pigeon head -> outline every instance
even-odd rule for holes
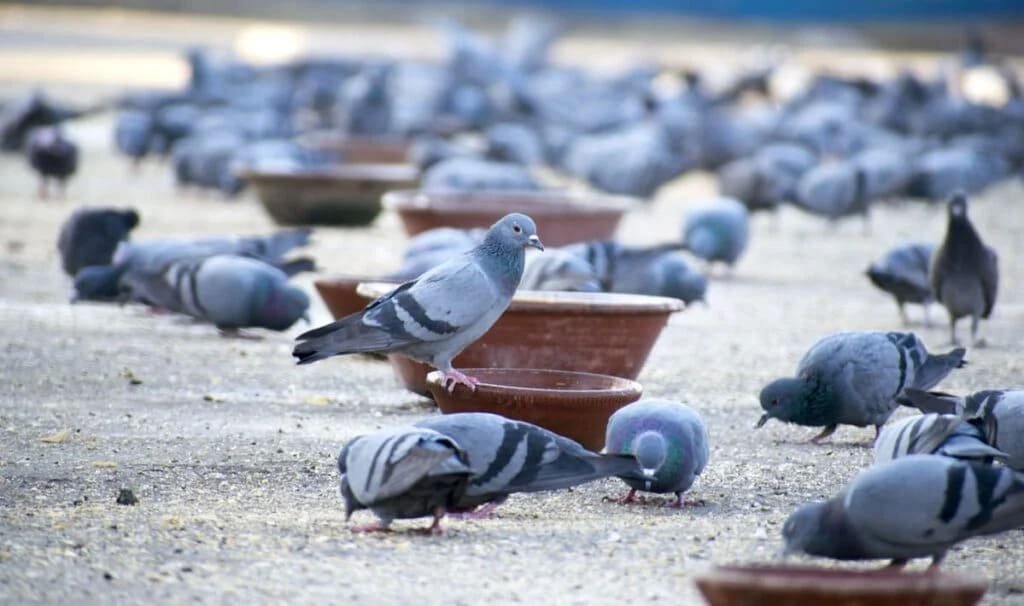
[[[698,301],[706,304],[707,279],[705,275],[692,270],[683,260],[676,255],[672,255],[668,261],[663,264],[664,284],[662,295],[677,298],[683,301],[688,305]]]
[[[951,198],[948,205],[948,210],[950,219],[965,219],[967,216],[967,200],[965,194],[962,192],[955,192]]]
[[[519,213],[513,213],[507,215],[491,226],[485,236],[484,241],[486,245],[505,250],[522,250],[528,247],[536,248],[543,251],[544,247],[538,235],[535,223],[529,216]]]
[[[116,266],[105,265],[107,266],[90,266],[80,269],[76,274],[74,280],[74,294],[71,301],[90,300],[99,301],[116,299],[120,294],[120,287],[119,283],[123,270]]]
[[[828,506],[828,502],[815,502],[803,505],[798,510],[791,514],[785,523],[782,530],[784,545],[783,553],[787,555],[798,553],[805,553],[815,555],[821,555],[820,550],[815,548],[820,541],[822,521],[826,514]]]
[[[640,434],[634,439],[632,451],[643,471],[644,476],[650,479],[664,463],[668,454],[668,449],[664,436],[658,432],[649,430]]]
[[[139,223],[140,218],[137,212],[133,209],[128,209],[120,212],[120,217],[126,231],[129,231],[135,228]]]
[[[253,319],[257,325],[266,327],[272,330],[285,330],[294,324],[299,319],[305,317],[309,306],[309,299],[305,292],[298,288],[287,284],[281,284],[266,280],[260,289],[262,296],[254,297]]]
[[[798,378],[780,378],[765,386],[760,393],[760,403],[765,412],[755,427],[761,427],[771,418],[792,422],[803,419],[808,409],[806,402],[811,394],[811,387],[805,380]]]

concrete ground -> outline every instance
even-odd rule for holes
[[[65,200],[35,201],[35,183],[21,156],[0,156],[0,509],[0,603],[267,602],[446,603],[701,603],[692,576],[712,564],[773,561],[780,548],[780,526],[796,505],[833,494],[871,459],[871,430],[844,427],[822,447],[805,443],[815,430],[772,423],[755,432],[758,390],[770,379],[793,371],[800,356],[818,337],[841,329],[902,329],[892,301],[869,285],[862,270],[886,248],[904,239],[938,240],[944,231],[944,208],[915,203],[879,207],[867,236],[857,220],[832,228],[788,208],[774,218],[754,217],[752,245],[731,278],[715,278],[709,289],[710,306],[692,308],[672,318],[640,378],[647,395],[678,399],[699,409],[712,434],[712,463],[689,495],[707,505],[674,512],[654,505],[620,506],[603,500],[625,488],[610,480],[559,493],[513,497],[490,521],[448,521],[446,537],[424,537],[412,532],[426,521],[398,522],[392,535],[356,536],[347,531],[336,492],[335,454],[344,441],[360,433],[437,414],[430,403],[399,388],[386,363],[351,356],[298,369],[289,356],[292,338],[305,327],[255,340],[226,340],[209,327],[135,307],[68,303],[69,281],[60,271],[54,244],[59,224],[74,207],[86,204],[133,205],[143,217],[135,237],[268,231],[274,226],[251,195],[234,202],[174,192],[167,166],[147,164],[137,176],[110,150],[110,115],[73,125],[69,132],[84,147],[84,160]],[[974,200],[971,217],[1001,256],[1002,285],[994,318],[983,327],[991,347],[969,350],[970,365],[942,384],[950,392],[1019,385],[1024,366],[1024,191],[1018,180],[995,187]],[[394,267],[404,238],[396,217],[384,214],[371,229],[318,229],[312,251],[327,273],[381,271]],[[1024,534],[1018,531],[957,546],[944,568],[990,580],[987,604],[1020,604],[1024,590]],[[714,191],[708,175],[690,175],[664,189],[654,203],[626,218],[620,236],[629,242],[656,242],[675,237],[684,208]],[[0,60],[32,55],[62,56],[62,28],[78,17],[2,9],[0,27],[54,34],[55,45],[0,42]],[[63,67],[62,58],[34,76],[56,89],[95,99],[130,74],[98,73],[99,84]],[[142,32],[126,26],[122,36],[152,51],[155,66],[172,52],[151,41],[174,33],[157,18],[157,26]],[[935,325],[912,327],[934,350],[949,347],[943,310],[934,308]],[[11,91],[23,86],[28,71],[0,71],[0,86]],[[203,23],[191,29],[175,21],[182,31],[217,37],[233,25]],[[120,489],[129,487],[139,499],[134,507],[115,504]],[[111,56],[103,41],[82,63],[91,65]],[[116,38],[116,27],[93,23],[94,29]],[[330,319],[317,300],[313,322]]]

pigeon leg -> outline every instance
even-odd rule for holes
[[[957,346],[960,344],[957,338],[956,333],[956,319],[951,316],[950,320],[951,340],[951,346]]]
[[[636,489],[631,488],[626,494],[626,495],[618,499],[616,502],[621,505],[627,504],[636,501]]]
[[[979,326],[979,317],[976,315],[972,316],[971,332],[971,336],[973,344],[976,347],[982,348],[987,346],[987,341],[983,338],[978,338],[977,334]]]
[[[479,383],[478,379],[469,376],[455,369],[442,370],[442,385],[449,393],[453,393],[455,388],[459,384],[466,385],[471,391],[475,391],[476,387]]]
[[[820,444],[822,440],[829,437],[835,432],[837,428],[837,424],[833,424],[825,427],[821,432],[810,440],[810,443],[816,444]]]
[[[685,507],[698,507],[704,505],[705,503],[699,500],[693,501],[683,499],[683,492],[677,492],[675,499],[665,504],[665,506],[671,508],[683,509]]]
[[[465,511],[449,514],[453,517],[465,520],[480,519],[484,519],[489,518],[498,507],[503,503],[504,499],[491,501],[474,510]]]
[[[443,535],[445,531],[440,525],[441,520],[445,514],[445,509],[439,506],[434,508],[433,517],[433,523],[426,531],[427,534],[434,535]]]
[[[903,301],[898,301],[899,314],[901,318],[904,327],[909,326],[910,322],[905,309],[905,305]]]
[[[930,304],[926,302],[922,304],[924,315],[924,325],[929,328],[932,326],[930,314]]]
[[[938,574],[940,565],[946,556],[946,552],[941,552],[941,553],[934,555],[932,561],[926,571],[927,574]]]
[[[908,561],[907,559],[893,559],[888,565],[882,568],[882,570],[889,571],[896,571],[894,572],[902,571],[906,565]]]

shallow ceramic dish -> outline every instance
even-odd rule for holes
[[[642,391],[641,385],[631,380],[600,374],[535,369],[475,368],[461,370],[481,382],[474,391],[461,384],[450,393],[441,385],[441,372],[431,372],[426,379],[427,386],[441,410],[446,414],[462,412],[488,412],[511,418],[530,422],[575,440],[592,450],[600,450],[603,446],[608,418],[618,409],[640,398]]]
[[[587,240],[600,240],[612,238],[624,213],[637,206],[636,200],[626,197],[563,191],[521,191],[429,192],[414,190],[388,192],[383,199],[383,206],[398,213],[406,231],[410,236],[438,227],[472,228],[489,226],[508,213],[521,212],[529,215],[537,222],[539,238],[548,246],[559,246]]]
[[[628,294],[519,291],[506,311],[489,331],[454,359],[455,368],[541,368],[596,373],[634,379],[638,376],[670,315],[684,308],[679,299]],[[402,383],[410,390],[422,394],[427,393],[425,378],[431,368],[401,355],[390,355],[389,359]],[[366,283],[358,286],[358,292],[371,300],[393,290],[395,285]]]
[[[719,566],[697,575],[696,584],[707,601],[713,606],[967,606],[978,603],[987,588],[987,582],[941,571],[933,573],[880,570],[863,571],[812,567],[754,566]]]

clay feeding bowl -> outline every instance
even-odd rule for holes
[[[696,584],[706,600],[713,606],[891,606],[968,606],[978,603],[987,588],[987,582],[940,571],[935,573],[882,570],[863,571],[809,567],[756,566],[719,566],[697,575]]]
[[[371,282],[386,284],[380,277],[374,277],[354,275],[338,275],[315,280],[314,285],[329,311],[336,320],[361,310],[373,299],[357,293],[357,288],[360,283]],[[392,283],[391,288],[395,287],[399,283]]]
[[[636,201],[626,197],[563,191],[482,191],[472,192],[404,190],[389,192],[383,198],[384,207],[397,212],[408,235],[412,236],[427,230],[440,227],[472,228],[489,226],[510,212],[520,212],[530,215],[537,224],[539,235],[546,246],[560,246],[580,241],[611,239],[624,213],[637,206]]]
[[[454,359],[454,368],[538,368],[595,373],[634,379],[638,376],[670,315],[682,309],[684,304],[678,299],[630,294],[518,291],[508,308],[491,329]],[[400,355],[390,355],[389,360],[403,385],[412,392],[428,395],[426,376],[432,368]],[[358,286],[358,293],[372,299],[389,292],[395,285],[369,283]]]
[[[254,187],[263,206],[276,223],[283,225],[367,225],[377,217],[381,210],[380,197],[389,190],[414,184],[418,176],[415,166],[401,164],[344,164],[332,166],[292,169],[247,169],[240,175]]]
[[[585,447],[595,451],[603,448],[608,418],[617,410],[641,397],[642,385],[630,380],[601,374],[536,369],[475,368],[460,370],[480,381],[475,391],[463,385],[457,385],[451,394],[441,385],[441,372],[433,371],[428,375],[425,383],[444,414],[464,412],[487,412],[532,423],[578,441]]]

